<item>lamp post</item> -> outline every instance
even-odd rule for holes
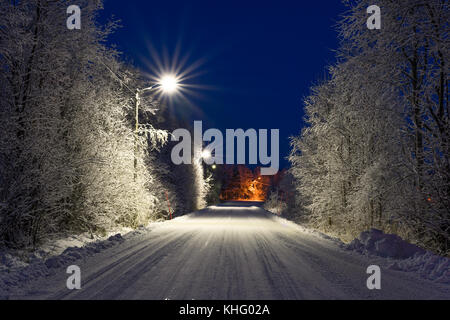
[[[134,142],[135,146],[134,159],[134,181],[136,181],[137,175],[137,158],[138,144],[137,144],[139,129],[139,112],[140,98],[140,94],[145,91],[150,91],[159,87],[163,93],[171,94],[177,91],[179,87],[179,77],[172,74],[168,74],[162,75],[157,83],[149,87],[142,89],[137,88],[134,92],[113,70],[104,63],[100,61],[111,73],[128,91],[135,94],[135,137]]]
[[[137,88],[135,94],[135,137],[134,142],[135,146],[134,159],[134,181],[136,181],[137,175],[137,160],[138,146],[139,124],[139,116],[140,98],[142,93],[146,91],[151,91],[160,88],[162,92],[168,94],[172,94],[178,90],[179,86],[178,80],[176,76],[168,74],[164,76],[155,84],[146,88],[142,89]]]

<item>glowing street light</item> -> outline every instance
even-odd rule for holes
[[[169,94],[173,93],[177,90],[179,86],[177,77],[171,74],[166,74],[168,75],[165,75],[160,79],[159,84],[160,85],[163,92]]]
[[[176,92],[179,88],[179,82],[177,77],[173,74],[167,74],[162,76],[157,83],[153,85],[146,88],[142,89],[137,88],[135,94],[135,145],[134,168],[134,181],[136,181],[137,175],[137,158],[138,144],[137,144],[139,129],[139,115],[140,97],[141,93],[147,91],[151,91],[160,88],[162,92],[168,94],[172,94]]]
[[[112,69],[105,64],[106,63],[101,62],[113,75],[126,89],[135,94],[135,140],[134,169],[134,181],[136,181],[137,175],[137,154],[138,146],[137,142],[138,138],[139,118],[139,114],[138,114],[140,102],[140,93],[147,91],[151,91],[156,88],[160,87],[163,93],[172,94],[176,92],[180,88],[179,81],[179,77],[173,74],[166,74],[161,77],[157,82],[157,83],[149,87],[142,89],[137,88],[134,91],[129,87],[126,84]]]

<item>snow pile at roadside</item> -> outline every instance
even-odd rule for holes
[[[347,250],[355,251],[362,254],[378,256],[389,259],[388,269],[402,271],[419,273],[424,278],[442,283],[450,284],[450,259],[445,257],[439,256],[427,251],[412,244],[393,234],[386,234],[376,229],[372,229],[361,233],[359,237],[355,239],[349,244],[342,246]]]
[[[346,249],[356,251],[363,254],[371,254],[383,257],[391,258],[404,259],[413,256],[417,253],[424,254],[425,250],[407,242],[395,234],[386,234],[379,230],[376,229],[372,229],[368,231],[362,232],[359,237],[355,239],[349,244],[345,246]]]
[[[98,236],[91,237],[89,234],[74,235],[58,239],[54,239],[41,247],[33,253],[29,253],[11,250],[9,251],[0,251],[0,299],[4,299],[8,297],[8,293],[12,287],[19,287],[28,282],[38,278],[52,275],[56,272],[57,268],[66,267],[78,260],[86,258],[137,236],[147,233],[166,221],[154,221],[145,226],[141,226],[137,229],[125,228],[120,228],[115,230],[102,237]],[[174,219],[182,219],[182,217],[178,217]]]
[[[119,234],[128,234],[134,230],[130,228],[122,227],[114,230],[102,236],[98,235],[93,235],[87,232],[76,235],[71,235],[56,237],[48,240],[33,252],[25,249],[23,250],[3,249],[0,253],[0,272],[10,272],[27,266],[30,264],[39,260],[45,260],[57,255],[62,254],[66,249],[74,247],[83,247],[93,243],[95,243],[107,240],[112,236]]]
[[[414,256],[407,259],[396,261],[390,264],[388,268],[392,270],[407,271],[415,272],[419,274],[423,277],[427,279],[441,283],[450,284],[450,259],[448,258],[436,255],[430,252],[427,252],[423,254],[415,254]]]
[[[67,247],[60,253],[58,253],[63,248],[63,245],[73,244],[74,242],[72,237],[59,241],[52,246],[52,251],[46,245],[44,249],[40,249],[24,257],[19,257],[8,252],[0,252],[0,300],[7,297],[9,289],[13,287],[19,287],[25,283],[34,279],[47,276],[54,274],[57,268],[65,267],[71,264],[76,264],[75,261],[91,256],[116,245],[128,239],[149,231],[149,227],[142,227],[138,229],[127,233],[123,236],[119,233],[111,236],[105,240],[98,240],[87,242],[82,242],[80,238],[77,238],[81,246],[73,246]],[[57,253],[57,255],[49,255],[49,253]]]
[[[118,234],[125,235],[134,230],[132,228],[124,227],[120,227],[122,228],[117,228],[103,236],[96,235],[92,235],[88,232],[76,235],[69,235],[67,236],[49,240],[43,245],[39,249],[44,257],[49,257],[54,255],[58,255],[64,252],[67,248],[74,247],[80,247],[88,245],[90,243],[106,240],[112,236]]]
[[[46,260],[43,256],[47,253],[45,251],[39,250],[28,257],[29,263],[27,264],[16,257],[8,253],[0,253],[0,299],[4,297],[7,293],[9,288],[16,287],[36,278],[46,276],[53,274],[53,269],[66,266],[75,261],[92,255],[100,252],[100,251],[118,244],[124,240],[121,234],[117,234],[104,241],[96,241],[82,247],[70,247],[63,251],[60,255],[52,256]]]

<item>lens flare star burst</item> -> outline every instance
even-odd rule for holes
[[[160,87],[161,85],[161,90],[165,93],[171,94],[177,91],[177,90],[179,86],[179,79],[174,75],[170,74],[167,74],[163,75],[159,82]]]

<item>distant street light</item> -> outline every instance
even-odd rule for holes
[[[201,156],[203,159],[207,159],[211,158],[211,151],[207,150],[203,150],[201,154]]]

